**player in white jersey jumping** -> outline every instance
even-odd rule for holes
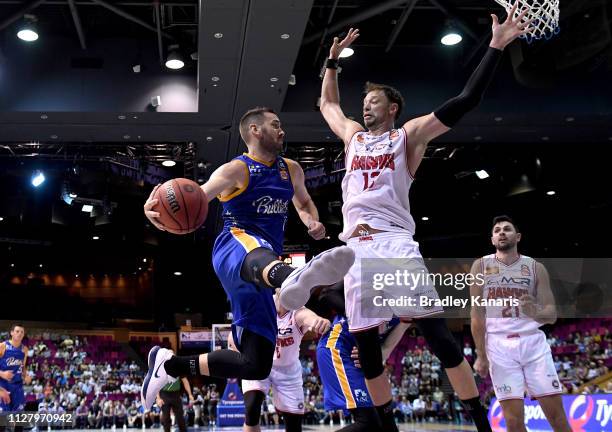
[[[485,56],[470,78],[461,94],[447,102],[430,114],[410,120],[397,129],[394,125],[399,116],[404,103],[401,94],[391,86],[367,83],[363,107],[363,119],[367,131],[358,123],[346,117],[340,106],[337,79],[338,58],[342,50],[350,45],[359,35],[358,30],[351,29],[342,41],[335,37],[326,65],[322,88],[320,110],[332,131],[345,142],[346,162],[346,174],[342,184],[344,230],[340,237],[356,252],[356,262],[344,279],[347,315],[359,349],[359,356],[370,394],[386,431],[397,431],[392,412],[391,386],[383,371],[382,356],[377,331],[378,324],[400,314],[390,307],[379,309],[376,317],[365,317],[361,310],[362,296],[371,295],[371,288],[361,284],[361,260],[371,258],[406,258],[415,262],[422,259],[417,243],[413,240],[415,225],[410,212],[408,193],[429,141],[449,131],[465,114],[478,105],[491,79],[506,45],[529,30],[529,22],[523,23],[526,10],[513,20],[518,2],[508,13],[508,18],[500,24],[496,16],[492,14],[492,38]],[[485,411],[481,404],[471,368],[442,318],[415,320],[431,349],[441,361],[454,388],[474,420],[479,431],[490,431]],[[415,299],[422,297],[437,298],[434,287],[426,286],[414,291],[395,292],[393,300],[405,294]],[[441,312],[441,308],[414,307],[407,313],[402,313],[404,318],[418,318]]]
[[[290,311],[281,306],[278,300],[278,295],[274,295],[277,311],[277,323],[278,331],[272,369],[268,378],[261,380],[242,380],[242,388],[245,404],[245,419],[244,432],[260,432],[259,422],[261,405],[271,386],[273,393],[273,401],[276,411],[282,415],[285,423],[285,432],[301,432],[304,409],[304,395],[302,377],[302,368],[299,358],[300,345],[304,334],[308,331],[312,331],[318,335],[326,333],[330,327],[330,322],[304,307],[294,311]]]
[[[547,270],[542,264],[527,256],[519,254],[516,246],[522,237],[512,219],[507,216],[494,217],[491,241],[497,252],[478,259],[473,263],[471,273],[483,275],[477,281],[484,280],[483,284],[473,283],[469,290],[476,306],[471,309],[471,326],[478,356],[473,368],[483,377],[490,373],[496,396],[500,402],[508,431],[526,432],[524,421],[524,396],[526,389],[531,397],[537,398],[547,419],[555,432],[571,432],[564,410],[561,397],[562,391],[546,336],[539,328],[542,324],[553,324],[556,319],[556,310]],[[481,300],[488,302],[482,306]]]

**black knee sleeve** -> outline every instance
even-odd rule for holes
[[[284,420],[285,426],[285,432],[302,432],[302,423],[303,415],[284,412],[282,412],[282,416]]]
[[[211,376],[222,378],[236,378],[252,380],[263,380],[269,376],[272,366],[275,348],[275,344],[266,338],[244,328],[239,343],[241,351],[223,350],[214,351],[208,354],[208,367]]]
[[[359,353],[359,359],[363,373],[366,379],[374,379],[381,375],[384,371],[382,352],[378,335],[378,329],[376,326],[375,328],[363,331],[352,333],[353,337],[355,338]]]
[[[258,247],[247,254],[244,259],[241,268],[241,278],[246,281],[251,282],[261,287],[267,288],[271,288],[264,280],[262,273],[265,267],[267,267],[271,262],[279,260],[278,255],[270,249],[263,247]]]
[[[264,392],[254,390],[244,393],[245,415],[245,424],[248,426],[255,426],[259,425],[261,410],[261,405],[265,398]]]
[[[464,358],[459,345],[448,328],[445,319],[441,318],[425,318],[416,320],[416,325],[423,335],[430,349],[438,358],[445,369],[449,369],[459,366],[462,362]]]

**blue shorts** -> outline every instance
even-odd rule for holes
[[[23,411],[25,404],[25,397],[23,389],[23,384],[21,383],[14,384],[0,383],[0,386],[10,393],[10,397],[11,401],[7,404],[1,401],[0,402],[0,412],[8,412]]]
[[[272,250],[270,243],[258,236],[237,228],[228,229],[224,229],[217,238],[213,250],[213,267],[229,299],[233,316],[232,330],[235,344],[240,351],[240,339],[243,328],[253,332],[268,339],[276,345],[277,328],[276,309],[273,297],[273,290],[260,287],[241,278],[241,269],[244,258],[251,251],[260,247],[265,247]]]
[[[373,407],[373,404],[366,386],[365,379],[362,371],[354,365],[349,353],[335,348],[329,348],[319,345],[317,348],[317,361],[320,377],[323,384],[324,407],[326,411],[333,411],[341,409],[345,411],[349,409]]]

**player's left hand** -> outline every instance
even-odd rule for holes
[[[326,232],[325,227],[321,222],[317,221],[311,221],[308,226],[308,233],[313,239],[318,240],[323,239],[325,236]]]
[[[536,298],[530,295],[526,294],[519,298],[521,305],[521,312],[525,315],[533,319],[535,319],[537,313],[537,309]]]
[[[0,401],[6,404],[9,404],[10,402],[10,392],[6,391],[5,389],[0,387]]]
[[[360,368],[361,368],[360,362],[359,359],[359,354],[357,346],[354,346],[351,353],[351,359],[352,359],[355,366],[355,367]]]
[[[320,317],[316,317],[313,322],[309,328],[309,330],[314,332],[319,335],[321,335],[327,332],[331,326],[331,324],[329,320]]]
[[[508,12],[507,10],[508,15],[506,19],[503,23],[499,23],[498,17],[494,14],[491,14],[492,20],[492,37],[490,47],[496,48],[502,50],[510,43],[520,36],[528,33],[534,29],[531,26],[533,20],[522,22],[529,9],[528,8],[524,9],[517,17],[516,19],[513,18],[519,4],[519,0],[516,0],[512,8]]]

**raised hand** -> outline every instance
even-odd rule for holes
[[[350,28],[345,38],[341,42],[338,37],[334,37],[333,43],[330,49],[329,58],[334,59],[338,59],[340,54],[344,48],[348,47],[356,40],[359,35],[359,29]]]
[[[528,8],[524,9],[516,18],[513,18],[518,7],[519,1],[516,0],[512,8],[508,12],[508,17],[503,23],[499,23],[498,17],[494,14],[491,14],[492,20],[492,39],[489,47],[491,47],[503,50],[506,46],[520,36],[528,33],[534,29],[530,26],[534,20],[531,20],[523,22],[523,20],[529,10]]]

